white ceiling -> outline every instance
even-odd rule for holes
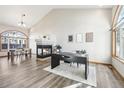
[[[26,14],[26,16],[24,18],[25,23],[27,27],[28,28],[29,28],[33,25],[35,24],[40,20],[49,12],[53,9],[66,8],[66,9],[69,8],[82,8],[80,9],[85,8],[85,9],[90,8],[112,8],[111,4],[110,6],[108,5],[104,6],[92,5],[62,5],[64,6],[60,5],[54,5],[56,6],[50,5],[15,5],[17,6],[13,5],[0,5],[0,24],[4,25],[17,26],[18,22],[21,20],[21,16],[22,14]]]

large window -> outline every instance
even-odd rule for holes
[[[3,32],[1,35],[1,50],[8,50],[20,48],[26,48],[27,46],[27,36],[26,38],[25,34],[22,33],[17,31],[6,31],[8,32]]]
[[[116,33],[116,56],[120,58],[124,59],[124,28],[119,28],[118,32],[117,30]]]
[[[116,57],[123,59],[124,59],[124,19],[123,21],[124,15],[124,9],[123,7],[119,15],[117,23],[119,23],[116,28],[116,44],[115,42],[116,46],[116,48],[115,46],[116,50]],[[121,21],[120,22],[120,20],[121,20]]]

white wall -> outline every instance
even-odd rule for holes
[[[111,62],[111,32],[109,32],[109,30],[111,23],[111,13],[112,15],[111,9],[57,9],[52,11],[42,20],[42,21],[33,27],[32,26],[31,33],[31,38],[30,47],[33,48],[33,52],[35,53],[36,49],[32,44],[36,44],[35,43],[33,39],[40,37],[40,36],[49,34],[50,35],[56,37],[57,43],[58,44],[62,45],[63,51],[74,51],[78,49],[86,49],[90,57],[90,60],[101,62],[105,62],[107,63]],[[94,39],[92,43],[86,43],[85,40],[85,33],[87,32],[93,32],[94,36]],[[76,34],[78,33],[83,33],[83,43],[77,43],[76,40]],[[72,43],[68,43],[67,38],[68,40],[68,35],[72,35],[70,34],[74,35],[74,42]],[[35,33],[35,37],[34,35]]]

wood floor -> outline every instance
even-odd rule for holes
[[[75,81],[59,76],[48,72],[42,69],[50,65],[50,62],[48,61],[36,61],[36,57],[34,56],[33,55],[32,59],[18,58],[17,60],[16,57],[14,62],[12,62],[8,61],[6,57],[4,58],[0,58],[0,87],[3,88],[22,88],[41,88],[39,87],[49,88],[47,87],[52,88],[59,87],[59,88],[68,86],[74,84],[78,83],[79,82]],[[124,87],[124,81],[115,70],[111,68],[111,66],[104,65],[98,64],[96,64],[97,82],[97,87],[104,88],[112,87],[113,88],[119,88]],[[84,87],[88,86],[84,84],[83,87]]]

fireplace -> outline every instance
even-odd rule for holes
[[[51,56],[52,52],[52,45],[37,45],[37,58],[45,58]]]

